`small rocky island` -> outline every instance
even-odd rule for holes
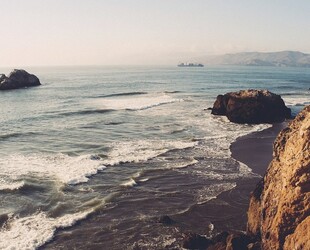
[[[37,86],[41,85],[40,81],[37,76],[28,73],[27,71],[19,69],[14,69],[9,75],[8,77],[3,74],[0,74],[0,90],[6,90],[24,88],[30,87]]]
[[[256,124],[263,123],[275,123],[282,122],[286,119],[291,118],[291,110],[285,106],[285,104],[281,96],[270,92],[267,90],[242,90],[238,92],[231,92],[224,95],[218,95],[212,109],[212,114],[215,115],[227,116],[227,117],[231,122],[240,123]]]

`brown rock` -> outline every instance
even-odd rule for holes
[[[282,249],[286,250],[297,249],[310,249],[309,245],[310,239],[310,221],[309,217],[310,213],[310,106],[306,106],[297,116],[278,136],[274,145],[274,157],[268,168],[267,172],[264,178],[264,186],[262,192],[256,192],[262,194],[258,196],[252,195],[248,215],[248,233],[256,235],[261,233],[262,243],[262,249]]]
[[[263,178],[257,185],[255,189],[251,194],[251,196],[248,213],[247,212],[248,217],[247,230],[247,234],[258,239],[260,239],[261,235],[260,236],[261,218],[260,219],[261,211],[261,196],[263,189],[264,185]]]
[[[253,243],[250,243],[247,247],[248,250],[261,250],[262,249],[261,246],[261,242],[257,242]]]
[[[293,234],[290,235],[286,237],[284,245],[284,249],[299,249],[301,250],[306,249],[310,249],[310,218],[309,216],[299,224],[296,228]]]
[[[291,110],[285,106],[284,102],[280,96],[272,93],[266,90],[242,90],[238,92],[231,92],[224,95],[219,95],[216,100],[213,106],[212,111],[212,115],[226,115],[231,122],[240,123],[258,124],[261,123],[271,123],[282,122],[287,118],[291,118]]]
[[[24,70],[20,70],[14,69],[9,75],[8,77],[2,74],[0,76],[0,90],[5,90],[22,88],[29,87],[37,86],[41,85],[41,84],[38,78],[34,75],[30,74]]]

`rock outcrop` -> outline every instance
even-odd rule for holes
[[[310,147],[310,106],[306,106],[297,116],[278,136],[274,145],[273,159],[269,166],[262,183],[259,184],[252,195],[248,212],[248,219],[247,234],[261,239],[262,249],[272,249],[276,250],[281,249],[287,250],[296,249],[310,249]]]
[[[218,95],[212,109],[212,115],[226,115],[231,122],[240,123],[256,124],[263,123],[274,123],[281,122],[288,118],[291,118],[291,110],[285,106],[285,104],[281,97],[282,96],[277,95],[266,90],[242,90],[238,92],[231,92],[224,95]]]
[[[7,78],[4,74],[0,74],[0,90],[5,90],[22,88],[29,87],[37,86],[41,85],[39,78],[32,74],[30,74],[24,70],[20,70],[14,69],[9,75]]]
[[[183,242],[183,248],[187,249],[216,250],[255,250],[260,249],[260,243],[255,241],[254,239],[244,233],[238,232],[233,233],[229,234],[228,232],[223,232],[210,239],[209,239],[204,236],[199,235],[191,233],[186,235]]]
[[[203,236],[191,235],[185,239],[183,247],[190,249],[226,250],[299,250],[310,249],[310,106],[307,106],[298,114],[294,120],[289,123],[288,127],[281,131],[274,143],[273,158],[264,177],[257,185],[251,196],[248,212],[248,217],[247,230],[246,234],[242,233],[230,233],[224,232],[210,239],[203,239]]]

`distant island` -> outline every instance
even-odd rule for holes
[[[204,67],[204,65],[200,63],[181,63],[176,66],[180,67]]]
[[[202,62],[207,65],[235,65],[258,66],[266,66],[289,67],[310,67],[310,54],[303,53],[298,51],[283,51],[279,52],[245,52],[232,54],[228,54],[215,56],[208,56],[197,58],[195,59]]]

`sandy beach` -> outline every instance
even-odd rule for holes
[[[204,203],[194,205],[188,210],[184,212],[170,216],[173,221],[172,225],[165,225],[156,222],[156,217],[152,220],[142,220],[138,219],[128,220],[121,223],[113,235],[113,241],[110,240],[108,231],[103,229],[106,222],[114,219],[116,213],[120,216],[124,215],[129,210],[143,213],[146,208],[142,206],[135,206],[130,208],[130,203],[125,202],[123,207],[121,202],[116,209],[96,213],[72,228],[64,231],[60,230],[55,234],[55,238],[49,243],[44,246],[43,249],[55,249],[65,247],[69,244],[78,248],[86,244],[88,237],[84,233],[85,227],[90,235],[95,235],[99,246],[107,247],[110,249],[117,249],[121,245],[126,248],[130,249],[136,245],[132,243],[122,241],[121,235],[119,235],[120,230],[125,232],[135,225],[139,224],[139,230],[131,237],[130,242],[139,242],[143,239],[142,234],[148,234],[165,239],[166,236],[172,234],[176,241],[170,245],[166,245],[167,249],[173,248],[182,244],[184,233],[192,232],[211,237],[223,231],[246,231],[247,212],[250,194],[253,190],[267,168],[272,157],[272,149],[274,140],[280,131],[286,124],[276,124],[269,128],[260,132],[256,132],[243,137],[238,138],[231,146],[231,150],[233,158],[244,163],[250,167],[257,176],[253,178],[239,178],[235,188],[221,194],[216,198]],[[171,178],[175,181],[176,176],[175,172],[171,172]],[[127,195],[134,191],[134,189],[129,189]],[[95,242],[89,242],[90,246]],[[155,206],[156,200],[155,203],[150,206]],[[167,208],[168,211],[173,208]],[[97,227],[103,227],[101,230]]]
[[[272,127],[262,131],[253,133],[239,138],[231,145],[231,150],[233,158],[244,163],[251,168],[253,172],[259,174],[261,177],[250,179],[241,179],[237,182],[237,186],[233,189],[222,193],[215,199],[213,199],[206,203],[195,206],[185,213],[175,218],[178,221],[186,221],[184,229],[195,228],[195,232],[209,236],[213,236],[222,231],[246,231],[247,211],[249,203],[250,194],[254,189],[258,181],[264,174],[272,158],[273,142],[278,134],[286,125],[286,123],[280,123],[278,124],[274,124]],[[210,222],[214,225],[214,230],[210,233],[208,229]]]

